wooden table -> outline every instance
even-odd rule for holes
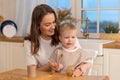
[[[69,77],[64,74],[56,73],[42,72],[41,71],[37,72],[37,77],[33,78],[27,78],[27,71],[22,69],[16,69],[9,71],[0,73],[0,80],[108,80],[110,79],[106,76],[87,76],[73,77]]]

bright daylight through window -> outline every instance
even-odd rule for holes
[[[76,11],[72,12],[73,13],[79,14],[82,17],[78,18],[80,17],[76,17],[79,19],[83,18],[81,19],[85,19],[88,18],[89,19],[88,28],[88,32],[91,33],[104,33],[107,29],[106,27],[112,26],[116,28],[119,28],[120,22],[120,0],[78,0],[80,1],[76,0],[49,0],[50,4],[50,6],[53,6],[51,7],[58,9],[56,8],[63,9],[70,9],[72,7],[73,9],[73,6]],[[85,32],[86,28],[84,24],[85,23],[81,23],[82,26],[81,26],[84,32]],[[72,5],[71,1],[72,2],[74,2],[76,4],[78,5]],[[75,8],[76,7],[78,8]]]
[[[86,16],[89,20],[89,24],[88,27],[89,33],[103,33],[105,31],[105,27],[107,29],[106,27],[110,26],[119,27],[120,17],[120,0],[82,0],[81,4],[82,3],[81,9],[82,17],[82,18],[86,18]],[[85,30],[85,28],[83,25],[83,29]]]

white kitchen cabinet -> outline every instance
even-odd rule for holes
[[[104,48],[104,75],[108,75],[110,79],[111,80],[120,80],[120,61],[119,63],[120,59],[120,49],[112,49],[108,48],[110,49]]]
[[[4,43],[0,42],[0,72],[3,71],[9,70],[9,56],[8,52],[9,52],[8,48],[8,44],[6,43]]]
[[[26,63],[24,49],[22,41],[21,43],[15,42],[0,42],[0,72],[1,72],[13,69],[18,68],[26,69]]]
[[[94,60],[94,61],[92,69],[91,75],[97,75],[95,76],[99,75],[99,76],[103,75],[103,57],[104,56],[101,55],[97,56]]]

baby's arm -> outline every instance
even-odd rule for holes
[[[78,66],[81,71],[82,71],[82,75],[86,75],[91,67],[92,65],[92,63],[88,62],[84,62],[86,63],[81,63],[80,66]]]
[[[81,76],[86,75],[89,70],[91,67],[92,63],[88,62],[82,62],[82,63],[78,65],[75,69],[73,73],[73,77]]]
[[[62,61],[63,54],[59,53],[59,49],[57,47],[53,52],[49,59],[50,66],[52,70],[52,71],[57,72],[59,72],[62,68],[63,70],[63,64],[61,64],[61,59]]]

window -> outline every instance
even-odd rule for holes
[[[84,19],[88,18],[89,20],[88,29],[89,33],[102,33],[104,32],[103,28],[106,24],[107,27],[109,24],[113,24],[119,26],[120,22],[120,0],[66,0],[68,1],[64,0],[49,0],[50,6],[54,8],[67,9],[73,8],[72,9],[72,16],[77,18],[80,19]],[[82,25],[81,23],[77,25],[80,25],[78,26],[77,26],[79,30],[78,30],[80,33],[81,26],[84,31],[87,29],[85,29],[85,25]]]
[[[78,6],[81,8],[78,8],[80,12],[81,18],[84,19],[88,18],[89,19],[89,23],[88,28],[89,33],[102,33],[104,32],[103,28],[104,26],[108,26],[110,24],[116,25],[118,28],[120,21],[120,0],[80,0],[81,6]],[[85,30],[85,28],[86,27],[82,26],[83,30]]]
[[[66,9],[70,9],[70,0],[49,0],[50,6],[53,8]]]

